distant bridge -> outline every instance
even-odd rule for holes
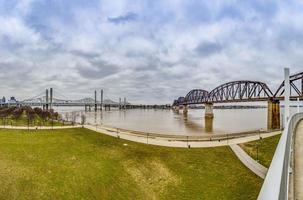
[[[187,106],[190,105],[201,104],[205,104],[206,108],[206,115],[212,117],[213,117],[212,106],[215,103],[223,103],[246,102],[250,102],[267,101],[269,105],[268,106],[268,128],[275,129],[280,127],[280,110],[279,101],[284,99],[284,80],[280,85],[276,92],[274,94],[269,88],[266,83],[261,82],[257,81],[242,80],[240,81],[234,81],[223,84],[217,87],[209,92],[203,89],[194,89],[187,93],[186,97],[179,97],[178,99],[174,100],[172,106],[177,110],[182,107],[185,115],[188,111]],[[290,100],[303,100],[303,72],[301,72],[290,76],[290,83],[291,90]]]
[[[125,97],[123,101],[119,97],[119,102],[115,102],[108,99],[103,100],[103,90],[100,91],[100,100],[97,100],[97,90],[94,94],[94,98],[86,98],[78,100],[67,100],[68,98],[64,95],[57,91],[54,93],[53,87],[35,96],[21,101],[9,102],[2,102],[0,106],[21,106],[42,107],[45,109],[50,109],[54,107],[63,106],[83,107],[87,110],[92,110],[92,108],[95,110],[99,109],[101,110],[104,108],[110,110],[110,108],[129,109],[137,108],[150,109],[152,108],[157,109],[163,109],[170,108],[170,105],[152,105],[132,104],[128,103]]]

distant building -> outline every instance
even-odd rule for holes
[[[9,103],[16,103],[17,101],[15,97],[13,96],[11,97],[10,98]]]
[[[3,95],[2,99],[0,99],[0,103],[6,103],[6,99]]]

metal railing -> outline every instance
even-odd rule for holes
[[[249,136],[257,136],[261,138],[265,134],[273,132],[273,131],[258,130],[245,132],[235,133],[221,133],[217,134],[191,135],[183,135],[171,134],[167,134],[148,132],[138,131],[120,128],[110,126],[102,124],[97,125],[99,124],[86,123],[86,125],[90,125],[96,128],[100,128],[109,132],[115,133],[118,135],[123,136],[121,135],[130,136],[134,136],[138,138],[145,138],[161,140],[173,142],[197,142],[216,141],[221,142],[225,141],[227,142],[230,140],[241,138]],[[281,130],[274,130],[274,132],[279,131]]]
[[[303,120],[303,113],[297,113],[292,116],[288,122],[282,134],[269,169],[258,197],[258,200],[287,200],[289,196],[290,186],[290,176],[292,173],[291,163],[292,161],[291,157],[293,146],[293,138],[296,127],[301,120]]]

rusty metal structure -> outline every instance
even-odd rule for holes
[[[291,100],[295,100],[298,98],[302,99],[303,97],[303,72],[295,74],[291,76],[290,77],[291,95]],[[276,92],[275,91],[274,98],[277,99],[284,99],[284,80],[280,85]]]
[[[213,90],[209,93],[208,101],[214,103],[236,102],[253,101],[267,101],[269,97],[273,95],[271,91],[265,83],[254,81],[234,81],[232,82],[226,83],[219,86]]]
[[[222,103],[243,102],[266,101],[276,101],[284,99],[284,80],[274,94],[265,83],[257,81],[242,80],[240,81],[235,81],[226,83],[219,86],[214,89],[210,92],[202,89],[196,89],[192,90],[184,97],[180,97],[174,101],[172,106],[187,105],[195,104],[216,103]],[[303,99],[303,72],[301,72],[290,76],[291,94],[291,100]]]
[[[183,103],[187,104],[185,105],[195,104],[199,104],[204,103],[208,101],[208,98],[209,92],[205,90],[199,89],[193,89],[195,90],[191,90],[185,97]]]

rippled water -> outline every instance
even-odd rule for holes
[[[267,108],[249,109],[214,109],[213,127],[211,131],[209,125],[212,121],[206,121],[204,117],[204,109],[190,109],[187,116],[183,115],[182,110],[178,113],[172,110],[137,109],[123,110],[113,109],[110,111],[102,111],[93,112],[95,111],[86,112],[77,108],[67,107],[56,108],[64,117],[66,112],[71,115],[72,112],[77,114],[77,120],[79,123],[81,114],[86,114],[86,122],[93,124],[101,124],[113,127],[146,132],[168,134],[193,135],[211,134],[234,133],[240,132],[253,131],[267,128]],[[292,112],[297,112],[296,108],[292,108]],[[283,113],[283,108],[281,110]]]

